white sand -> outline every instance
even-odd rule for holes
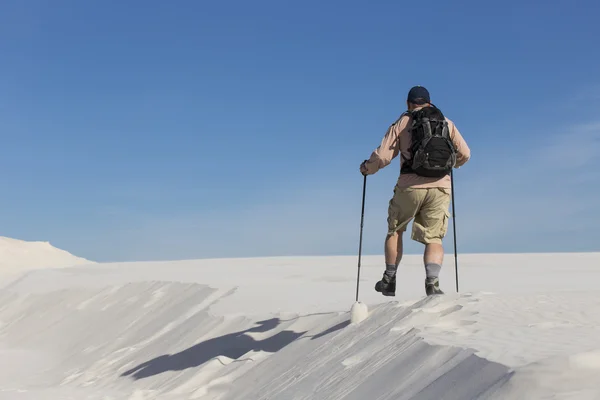
[[[600,399],[600,291],[596,287],[600,273],[600,254],[466,255],[460,257],[461,294],[454,293],[453,257],[449,255],[440,280],[447,296],[424,298],[421,256],[406,256],[400,269],[397,298],[382,297],[372,289],[383,270],[382,257],[367,256],[363,261],[360,301],[369,307],[369,317],[357,324],[350,324],[350,309],[355,300],[356,257],[321,257],[217,260],[83,265],[76,267],[30,271],[0,290],[0,399],[167,399],[545,399]]]

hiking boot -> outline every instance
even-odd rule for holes
[[[436,295],[441,295],[445,293],[439,288],[439,278],[435,277],[437,278],[426,278],[425,283],[425,289],[427,296]]]
[[[376,283],[375,288],[376,291],[381,293],[385,296],[395,296],[396,282],[396,278],[395,276],[391,278],[386,274],[384,272],[382,279]]]

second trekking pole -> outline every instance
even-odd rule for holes
[[[357,303],[359,299],[359,291],[360,271],[361,265],[362,245],[362,241],[364,221],[365,198],[366,192],[366,183],[367,177],[365,174],[363,183],[362,204],[361,218],[360,227],[359,250],[358,255],[358,270],[357,277],[356,298]]]
[[[452,203],[453,225],[454,247],[455,268],[456,284],[456,288],[457,294],[459,291],[458,265],[457,247],[456,240],[456,229],[455,206],[454,185],[454,181],[453,172],[451,169],[451,187]]]
[[[365,196],[366,192],[366,180],[367,178],[365,174],[363,183],[362,206],[361,218],[360,231],[359,250],[358,255],[358,270],[356,292],[356,300],[351,309],[350,314],[350,319],[351,323],[359,323],[363,320],[368,317],[368,308],[366,304],[359,302],[359,293],[360,271],[361,266],[362,244],[362,237],[364,221]]]

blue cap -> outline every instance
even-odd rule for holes
[[[428,91],[425,87],[421,86],[415,86],[410,89],[408,94],[407,101],[411,103],[420,105],[430,103],[430,96]]]

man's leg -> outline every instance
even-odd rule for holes
[[[391,278],[395,276],[397,268],[401,261],[403,253],[403,242],[402,238],[403,234],[403,231],[401,231],[386,235],[385,246],[385,250],[386,274]]]
[[[384,249],[385,253],[385,261],[386,267],[381,280],[376,283],[375,288],[376,291],[381,293],[386,296],[395,296],[396,280],[396,274],[398,266],[402,253],[402,231],[398,232],[388,232],[386,237]]]
[[[429,243],[425,245],[424,258],[424,262],[426,273],[427,278],[438,278],[441,268],[443,262],[444,252],[443,245],[439,243]]]
[[[403,189],[395,188],[393,197],[390,201],[388,211],[388,232],[385,241],[385,257],[386,269],[381,280],[375,286],[375,290],[385,295],[395,295],[395,281],[397,269],[402,257],[403,251],[403,247],[402,236],[407,226],[414,217],[418,209],[422,199],[423,192],[413,190],[409,188]]]
[[[448,225],[450,194],[449,190],[432,188],[434,189],[429,189],[420,211],[415,217],[415,223],[413,226],[412,238],[422,243],[426,246],[423,258],[426,274],[425,288],[428,295],[435,294],[444,294],[439,288],[439,275],[442,267],[444,252],[442,241],[445,236]]]

